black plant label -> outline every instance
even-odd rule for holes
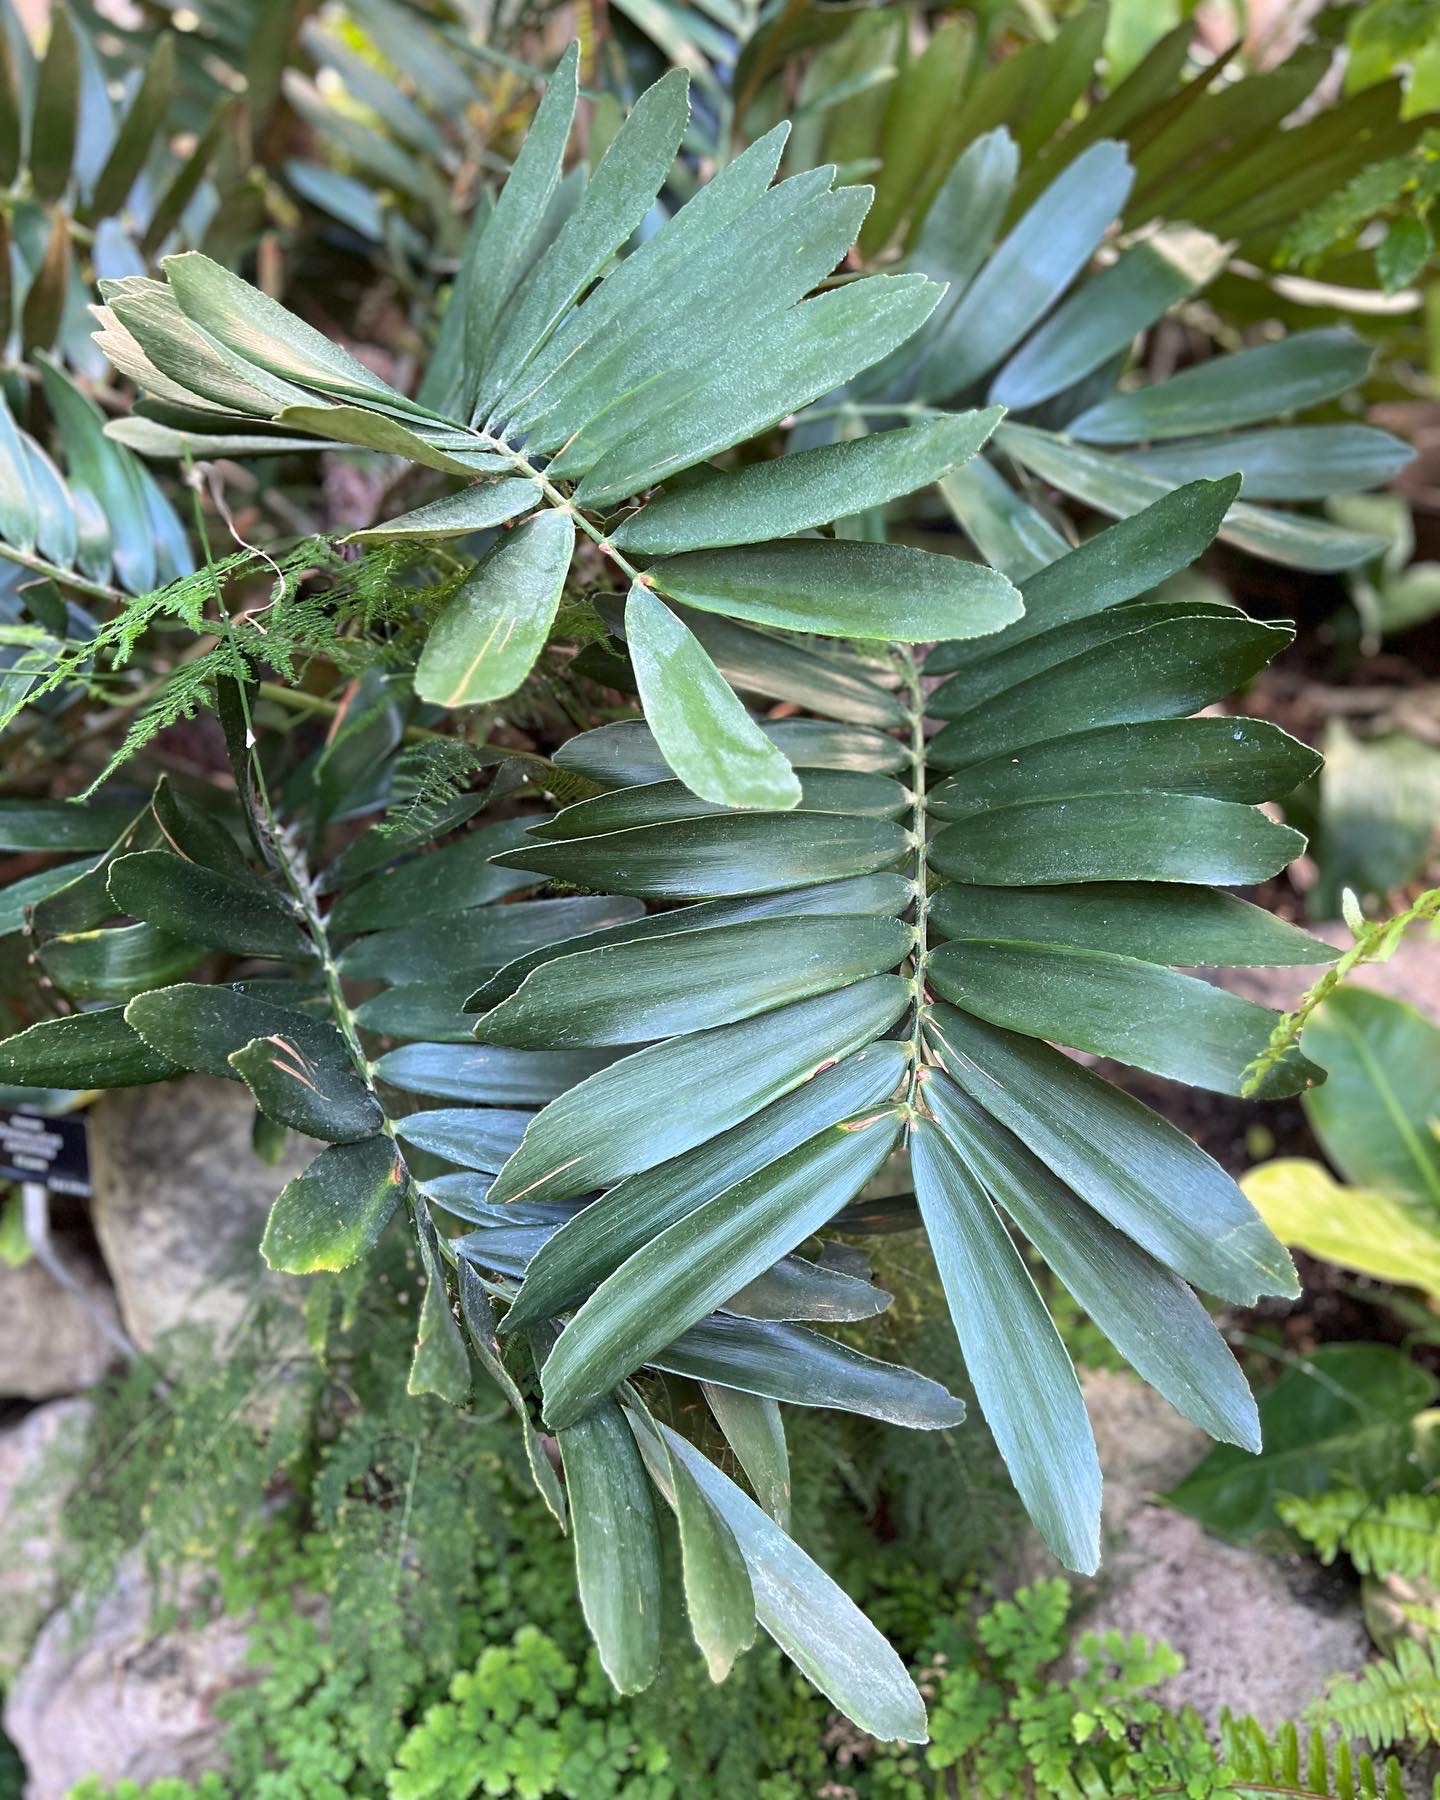
[[[39,1184],[59,1193],[87,1197],[92,1193],[86,1123],[81,1117],[47,1117],[24,1111],[0,1111],[0,1178]]]

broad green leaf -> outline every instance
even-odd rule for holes
[[[21,930],[25,926],[30,910],[42,900],[69,884],[91,866],[87,861],[82,860],[58,865],[12,882],[0,890],[0,936]]]
[[[626,640],[647,722],[668,765],[699,796],[716,804],[733,807],[787,808],[798,804],[801,786],[788,762],[752,719],[690,630],[641,581],[632,585],[625,609]]]
[[[25,445],[10,409],[0,396],[0,532],[7,543],[28,552],[35,548],[38,523],[36,494]]]
[[[931,925],[948,938],[987,941],[1010,940],[1051,945],[1069,944],[1151,962],[1189,967],[1310,964],[1334,961],[1338,952],[1263,908],[1205,887],[1097,883],[1071,887],[1023,888],[947,887],[932,897],[928,915]]]
[[[1289,1257],[1251,1208],[1236,1184],[1189,1138],[1140,1103],[1045,1044],[1003,1031],[941,1004],[934,1008],[925,1029],[947,1072],[968,1093],[1011,1130],[1090,1206],[1150,1253],[1203,1290],[1248,1306],[1263,1292],[1294,1296],[1298,1289]]]
[[[566,1326],[544,1369],[545,1417],[557,1429],[581,1415],[602,1395],[722,1303],[731,1292],[759,1274],[825,1223],[877,1172],[899,1135],[900,1114],[884,1113],[831,1128],[714,1197],[654,1237],[599,1286]]]
[[[1335,494],[1384,486],[1414,457],[1412,447],[1390,433],[1359,425],[1275,427],[1221,438],[1177,442],[1152,449],[1127,452],[1127,462],[1174,482],[1241,472],[1246,500],[1324,500]]]
[[[58,852],[102,851],[109,848],[130,823],[133,816],[129,808],[32,800],[4,799],[0,801],[0,850],[7,854],[39,851]]]
[[[1162,497],[1172,484],[1120,456],[1101,453],[1072,441],[1032,428],[1004,423],[996,433],[1000,445],[1040,479],[1112,516],[1129,517]],[[1340,570],[1371,560],[1385,549],[1383,538],[1342,528],[1319,518],[1236,502],[1228,510],[1220,538],[1249,552],[1286,566],[1318,571]]]
[[[549,961],[528,975],[518,991],[481,1019],[475,1033],[483,1042],[525,1048],[638,1043],[726,1024],[853,983],[897,966],[913,947],[914,928],[886,918],[809,916],[758,921],[585,950]]]
[[[565,1475],[582,1609],[607,1676],[621,1693],[637,1692],[651,1684],[659,1666],[662,1611],[660,1539],[644,1465],[619,1405],[607,1398],[587,1416],[557,1434]]]
[[[922,53],[906,60],[888,92],[880,145],[882,167],[876,178],[876,200],[867,217],[861,241],[867,256],[884,249],[900,224],[913,213],[934,167],[938,143],[954,120],[957,96],[963,92],[976,50],[976,30],[970,18],[952,16],[938,20]]]
[[[1006,1029],[1064,1044],[1194,1085],[1240,1096],[1246,1068],[1266,1046],[1279,1015],[1192,976],[1112,952],[1057,943],[960,941],[947,944],[931,953],[926,972],[933,989],[962,1009]],[[1299,1092],[1322,1075],[1315,1065],[1294,1052],[1270,1073],[1263,1096],[1269,1099]]]
[[[366,1255],[380,1238],[404,1191],[404,1168],[388,1138],[372,1136],[357,1142],[331,1145],[283,1188],[272,1207],[260,1249],[270,1268],[300,1275],[344,1269]]]
[[[174,37],[165,31],[154,42],[139,88],[135,92],[97,180],[87,213],[90,217],[103,220],[119,214],[137,180],[166,117],[174,83],[175,68]]]
[[[1003,755],[967,766],[961,775],[937,785],[928,796],[928,809],[937,819],[958,819],[993,808],[1034,800],[1142,790],[1205,796],[1214,799],[1251,804],[1288,794],[1319,771],[1320,755],[1270,722],[1225,716],[1147,721],[1107,726],[1030,745],[1017,754]]]
[[[242,849],[226,827],[167,778],[162,778],[156,787],[151,803],[156,823],[165,841],[175,854],[237,879],[254,880]]]
[[[1344,392],[1365,378],[1372,348],[1345,327],[1297,333],[1277,342],[1212,358],[1167,379],[1105,400],[1070,423],[1067,434],[1081,442],[1115,444],[1184,437],[1276,419],[1279,415],[1311,406]]]
[[[794,1255],[785,1257],[727,1299],[724,1311],[757,1321],[846,1323],[875,1317],[890,1306],[893,1296],[858,1276]]]
[[[964,294],[943,327],[944,354],[932,350],[921,372],[918,392],[923,399],[947,399],[968,389],[1006,356],[1084,267],[1129,195],[1133,174],[1123,145],[1107,141],[1089,148],[1046,189],[996,250]]]
[[[299,984],[245,983],[230,985],[214,983],[179,983],[135,996],[126,1009],[126,1020],[154,1050],[184,1068],[232,1080],[241,1078],[230,1060],[232,1054],[269,1035],[284,1036],[308,1058],[324,1065],[335,1056],[337,1033],[329,1021],[297,1010],[306,992]],[[289,1005],[270,997],[277,989],[295,1000]],[[258,987],[268,990],[263,995],[249,990]]]
[[[113,1006],[45,1020],[0,1042],[0,1084],[73,1090],[129,1086],[162,1080],[183,1072],[183,1066],[156,1052],[126,1022],[123,1008]]]
[[[800,1146],[819,1131],[893,1096],[906,1067],[903,1046],[881,1041],[825,1069],[720,1134],[629,1176],[569,1221],[537,1252],[503,1328],[508,1330],[565,1309],[660,1232],[734,1184]]]
[[[443,848],[412,858],[379,873],[342,895],[330,914],[328,925],[338,933],[407,926],[431,917],[445,917],[453,927],[457,913],[494,902],[533,882],[494,868],[492,860],[496,853],[524,843],[527,818],[513,818],[473,828]]]
[[[80,49],[76,30],[66,5],[58,5],[49,10],[49,42],[39,68],[31,110],[28,161],[33,192],[37,201],[49,205],[59,201],[69,183],[76,145],[81,103]]]
[[[1242,1177],[1242,1189],[1279,1240],[1324,1260],[1386,1282],[1423,1288],[1429,1296],[1440,1296],[1440,1218],[1432,1204],[1407,1193],[1378,1187],[1346,1187],[1337,1182],[1319,1162],[1298,1158],[1285,1158],[1261,1164]]]
[[[147,988],[173,980],[190,970],[206,953],[201,946],[143,923],[48,938],[40,949],[39,960],[47,976],[63,992],[76,1001],[123,1002]]]
[[[906,725],[906,713],[900,698],[876,681],[858,658],[830,644],[808,647],[772,632],[745,626],[716,614],[685,608],[683,620],[729,681],[740,691],[772,700],[793,702],[827,720],[886,729]],[[787,722],[759,726],[772,742],[781,743]],[[793,736],[799,727],[816,725],[816,721],[797,720],[787,725]]]
[[[406,1143],[463,1167],[493,1172],[499,1169],[516,1148],[533,1116],[533,1112],[487,1107],[463,1107],[427,1111],[411,1114],[396,1123],[396,1132]]]
[[[1135,793],[1052,800],[1007,806],[948,825],[932,842],[932,864],[958,881],[988,885],[1052,885],[1096,881],[1163,881],[1241,885],[1269,879],[1305,849],[1305,837],[1289,827],[1277,824],[1256,809],[1190,795]]]
[[[443,1254],[428,1207],[420,1203],[415,1209],[414,1222],[425,1276],[417,1334],[406,1391],[413,1395],[433,1394],[457,1406],[469,1397],[472,1384],[470,1361],[465,1342],[452,1310]]]
[[[568,1508],[564,1489],[534,1426],[525,1399],[502,1359],[493,1310],[480,1278],[465,1259],[456,1264],[461,1316],[472,1351],[488,1375],[501,1390],[522,1423],[527,1462],[537,1490],[563,1532],[567,1529]]]
[[[232,1068],[250,1088],[260,1109],[269,1117],[311,1137],[342,1144],[372,1135],[383,1127],[385,1115],[354,1063],[342,1037],[334,1025],[305,1019],[302,1030],[279,1031],[254,1040],[228,1057]],[[315,1037],[323,1033],[325,1054],[316,1054]]]
[[[574,526],[568,514],[551,509],[506,533],[467,579],[434,622],[416,670],[415,685],[420,698],[448,707],[469,706],[505,697],[521,685],[544,646],[555,616],[574,549]]]
[[[672,69],[641,94],[593,173],[578,205],[553,242],[518,287],[510,304],[498,317],[491,345],[486,346],[483,378],[476,403],[476,414],[484,413],[551,334],[568,309],[643,221],[671,169],[689,115],[688,76],[682,69]]]
[[[299,432],[404,459],[447,474],[472,478],[478,474],[511,472],[511,461],[484,450],[481,440],[453,432],[441,444],[383,413],[352,405],[291,404],[274,413],[275,422]]]
[[[647,1434],[636,1439],[643,1452],[658,1444],[668,1477],[665,1489],[677,1519],[682,1550],[684,1590],[691,1631],[706,1660],[712,1682],[725,1680],[737,1657],[753,1644],[755,1629],[754,1601],[747,1567],[728,1525],[683,1462],[669,1455],[662,1440]]]
[[[1099,645],[1031,676],[975,711],[952,722],[931,742],[930,755],[939,767],[949,769],[1024,750],[1056,738],[1105,726],[1182,716],[1219,699],[1259,670],[1292,639],[1291,628],[1261,624],[1237,613],[1233,617],[1216,615],[1160,619],[1138,624],[1128,636]]]
[[[905,1367],[872,1359],[845,1345],[795,1323],[755,1320],[719,1312],[703,1319],[649,1359],[655,1367],[789,1404],[845,1410],[911,1429],[948,1429],[963,1422],[965,1406],[936,1382]]]
[[[527,902],[525,906],[475,908],[448,917],[443,914],[358,939],[341,952],[340,965],[344,973],[358,979],[408,983],[481,975],[586,933],[641,916],[639,902],[596,895]]]
[[[221,148],[237,131],[242,102],[240,96],[222,92],[212,108],[204,127],[156,199],[138,246],[141,256],[150,258],[156,255],[182,220]]]
[[[1265,1449],[1255,1458],[1229,1445],[1218,1445],[1196,1469],[1163,1497],[1173,1506],[1223,1536],[1246,1541],[1267,1532],[1282,1542],[1273,1503],[1279,1495],[1316,1495],[1342,1479],[1374,1489],[1413,1479],[1414,1416],[1435,1398],[1436,1380],[1402,1351],[1382,1344],[1326,1344],[1287,1367],[1259,1401]]]
[[[988,458],[978,457],[941,480],[939,491],[952,517],[977,548],[985,561],[1005,574],[1018,583],[1069,551],[1069,540],[1049,518],[1008,483]],[[938,652],[965,658],[974,647],[974,640],[957,646],[941,645]]]
[[[46,400],[61,435],[71,492],[87,494],[103,516],[109,533],[116,574],[129,593],[144,594],[155,586],[157,569],[154,539],[148,524],[146,503],[138,469],[128,452],[105,436],[103,416],[97,407],[48,356],[37,356]],[[99,569],[99,579],[106,579],[109,571],[108,555]]]
[[[1020,617],[1023,608],[1018,592],[1004,576],[986,566],[905,546],[824,539],[788,539],[762,546],[691,552],[659,561],[648,572],[655,585],[665,594],[700,609],[789,629],[827,635],[917,642],[985,635]]]
[[[728,809],[702,799],[678,781],[666,781],[612,790],[565,807],[558,813],[530,824],[526,842],[550,842],[597,836],[606,833],[722,813]],[[850,771],[810,771],[801,783],[801,811],[894,818],[909,810],[913,803],[910,791],[888,777]]]
[[[791,1497],[790,1467],[782,1416],[777,1403],[730,1388],[702,1383],[704,1395],[728,1443],[765,1512],[784,1533],[789,1529]]]
[[[495,482],[470,486],[384,523],[348,534],[344,541],[383,542],[392,538],[438,540],[495,528],[528,509],[541,505],[543,497],[536,483],[526,478],[505,478]]]
[[[842,516],[884,504],[933,483],[977,454],[1002,414],[994,407],[803,451],[720,474],[696,486],[663,494],[623,521],[610,537],[617,546],[649,555],[667,555],[690,550],[756,543],[808,530]]]
[[[1047,1544],[1066,1566],[1092,1574],[1099,1563],[1100,1467],[1080,1388],[1064,1346],[1014,1242],[985,1191],[941,1127],[920,1119],[911,1127],[910,1154],[916,1194],[969,1374],[1009,1473]],[[937,1074],[926,1086],[926,1095],[947,1078]]]
[[[818,767],[890,774],[906,767],[908,760],[906,749],[896,738],[860,727],[834,725],[816,720],[801,719],[762,723],[761,729],[797,769]],[[673,776],[648,726],[640,722],[623,721],[580,734],[561,746],[554,756],[558,765],[607,788],[661,782]]]
[[[1260,1442],[1255,1404],[1240,1367],[1200,1301],[1177,1276],[1078,1197],[1005,1126],[959,1088],[936,1077],[926,1083],[926,1101],[981,1182],[1087,1314],[1145,1380],[1214,1437],[1255,1451]]]
[[[609,1185],[708,1141],[805,1082],[819,1069],[869,1045],[899,1017],[909,999],[905,983],[897,976],[876,976],[836,993],[800,1002],[767,1015],[647,1047],[589,1077],[537,1116],[520,1148],[496,1178],[494,1201],[525,1198],[563,1199]]]
[[[663,1425],[659,1427],[670,1454],[681,1460],[729,1525],[749,1568],[758,1620],[808,1679],[863,1730],[880,1739],[923,1742],[927,1731],[923,1704],[898,1656],[851,1601],[759,1507],[683,1438]]]
[[[1331,994],[1312,1015],[1303,1032],[1304,1051],[1329,1072],[1330,1080],[1307,1101],[1307,1115],[1327,1155],[1348,1181],[1357,1186],[1385,1188],[1440,1204],[1440,1029],[1410,1005],[1364,989],[1344,987]]]
[[[146,850],[117,858],[110,866],[108,881],[110,896],[120,911],[196,942],[239,954],[295,960],[311,960],[315,952],[292,907],[276,890],[251,882],[243,883],[162,850]]]
[[[474,979],[473,974],[430,983],[411,983],[385,990],[353,1008],[355,1020],[366,1029],[398,1040],[462,1044],[473,1040],[473,1020],[461,1009]]]
[[[928,177],[924,187],[934,189],[933,201],[923,189],[915,201],[920,223],[908,264],[948,287],[938,321],[926,335],[927,342],[896,358],[913,360],[913,350],[919,349],[934,377],[943,382],[945,363],[954,344],[950,325],[962,297],[990,253],[1007,208],[1020,160],[1018,147],[1004,126],[976,137],[942,174],[943,164]]]
[[[533,842],[493,859],[503,867],[513,866],[582,886],[669,900],[773,892],[870,873],[893,865],[906,853],[910,835],[892,820],[797,812],[767,814],[713,815],[606,834],[596,838]]]
[[[410,1094],[469,1102],[478,1105],[518,1106],[545,1103],[613,1062],[614,1051],[523,1051],[417,1043],[384,1053],[373,1066],[380,1079]]]
[[[922,276],[874,276],[861,279],[789,309],[747,336],[743,371],[728,363],[608,449],[580,483],[573,498],[581,507],[604,506],[650,487],[765,430],[887,354],[919,327],[939,299],[939,289]]]
[[[1031,407],[1060,394],[1128,348],[1135,336],[1147,330],[1171,308],[1218,273],[1225,259],[1225,248],[1206,233],[1174,229],[1134,245],[1068,297],[997,374],[989,389],[989,399],[1015,411]],[[1228,474],[1230,465],[1196,470],[1192,474]]]
[[[185,316],[246,362],[282,379],[336,398],[377,405],[388,411],[425,416],[425,410],[397,391],[325,335],[215,261],[193,251],[167,257],[162,264],[171,289]]]

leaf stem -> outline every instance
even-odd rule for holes
[[[927,797],[926,788],[926,745],[924,731],[925,697],[914,652],[907,650],[898,653],[901,677],[908,695],[911,730],[911,828],[914,839],[915,941],[911,959],[914,988],[910,1037],[908,1041],[909,1070],[906,1102],[912,1113],[918,1109],[921,1060],[923,1051],[922,1026],[926,996],[929,894]]]
[[[127,598],[120,590],[89,579],[53,563],[37,555],[0,541],[0,556],[40,576],[45,577],[90,597],[122,603]]]

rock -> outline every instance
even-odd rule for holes
[[[1369,988],[1407,1002],[1440,1021],[1440,937],[1431,935],[1425,927],[1412,927],[1388,962],[1359,965],[1346,979],[1347,983]],[[1279,1010],[1291,1010],[1324,970],[1319,964],[1284,968],[1231,968],[1207,972],[1227,991]],[[1355,941],[1348,928],[1339,921],[1308,927],[1313,935],[1343,951]]]
[[[115,1320],[115,1303],[110,1290],[93,1266],[76,1257],[66,1246],[66,1261],[85,1286],[84,1298],[60,1286],[51,1274],[34,1257],[15,1268],[0,1262],[0,1395],[43,1401],[78,1391],[95,1383],[114,1359],[115,1351],[102,1326],[101,1319]]]
[[[82,1599],[51,1617],[7,1694],[3,1725],[29,1771],[25,1800],[64,1800],[71,1787],[89,1774],[99,1776],[107,1787],[127,1778],[143,1785],[166,1777],[193,1780],[219,1763],[221,1727],[213,1709],[216,1700],[246,1677],[247,1619],[211,1614],[198,1600],[204,1577],[198,1571],[184,1580],[176,1601],[185,1618],[156,1636],[149,1631],[154,1595],[138,1552],[123,1561],[113,1586],[98,1603]]]
[[[0,1686],[7,1682],[19,1665],[32,1637],[59,1598],[59,1573],[56,1560],[60,1542],[59,1521],[75,1481],[91,1412],[89,1402],[65,1399],[35,1409],[0,1434],[0,1606]]]
[[[232,1333],[260,1288],[284,1292],[292,1284],[266,1273],[258,1248],[271,1202],[282,1186],[303,1168],[320,1146],[292,1134],[278,1167],[263,1164],[251,1147],[254,1106],[243,1084],[192,1075],[180,1081],[107,1093],[91,1110],[92,1216],[128,1332],[143,1350],[152,1350],[161,1334],[181,1324],[211,1329],[217,1348]]]
[[[1211,1441],[1152,1390],[1125,1374],[1088,1373],[1083,1381],[1105,1476],[1106,1548],[1096,1602],[1083,1621],[1088,1630],[1132,1632],[1166,1640],[1185,1658],[1186,1668],[1156,1692],[1171,1707],[1191,1705],[1213,1726],[1222,1707],[1251,1712],[1268,1728],[1298,1717],[1335,1674],[1357,1670],[1368,1660],[1369,1642],[1355,1592],[1342,1578],[1302,1557],[1275,1557],[1224,1543],[1208,1535],[1198,1523],[1148,1498],[1179,1480],[1206,1454]]]

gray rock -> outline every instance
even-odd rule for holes
[[[258,1249],[270,1205],[281,1187],[303,1168],[320,1146],[292,1134],[278,1168],[265,1165],[251,1149],[253,1104],[244,1085],[198,1075],[174,1082],[107,1093],[91,1111],[92,1216],[128,1332],[143,1350],[152,1350],[161,1334],[179,1325],[209,1327],[219,1348],[264,1286],[280,1292],[289,1284],[266,1274]]]
[[[1223,1707],[1254,1714],[1267,1728],[1298,1717],[1334,1674],[1358,1670],[1368,1659],[1369,1643],[1356,1594],[1307,1559],[1275,1557],[1228,1545],[1208,1535],[1197,1523],[1150,1498],[1179,1480],[1206,1454],[1211,1441],[1152,1390],[1125,1374],[1088,1373],[1083,1380],[1105,1477],[1107,1547],[1095,1604],[1084,1620],[1086,1628],[1164,1638],[1183,1656],[1187,1667],[1157,1692],[1172,1707],[1191,1705],[1212,1725]]]
[[[59,1569],[60,1519],[78,1473],[91,1412],[89,1402],[64,1399],[35,1409],[0,1434],[0,1593],[0,1686],[12,1677],[38,1628],[59,1599]]]
[[[35,1258],[15,1268],[0,1263],[0,1395],[43,1401],[75,1392],[97,1382],[116,1354],[101,1321],[115,1319],[115,1302],[108,1287],[94,1267],[70,1255],[66,1260],[85,1290],[83,1296],[66,1290]]]
[[[4,1726],[27,1768],[26,1800],[63,1800],[74,1783],[95,1774],[108,1786],[126,1778],[145,1784],[166,1777],[193,1780],[218,1763],[221,1726],[214,1713],[215,1700],[246,1677],[247,1619],[212,1614],[200,1601],[201,1576],[187,1577],[176,1597],[183,1621],[154,1636],[149,1629],[154,1596],[138,1553],[133,1553],[122,1565],[111,1588],[99,1602],[78,1601],[50,1618],[6,1697]]]

